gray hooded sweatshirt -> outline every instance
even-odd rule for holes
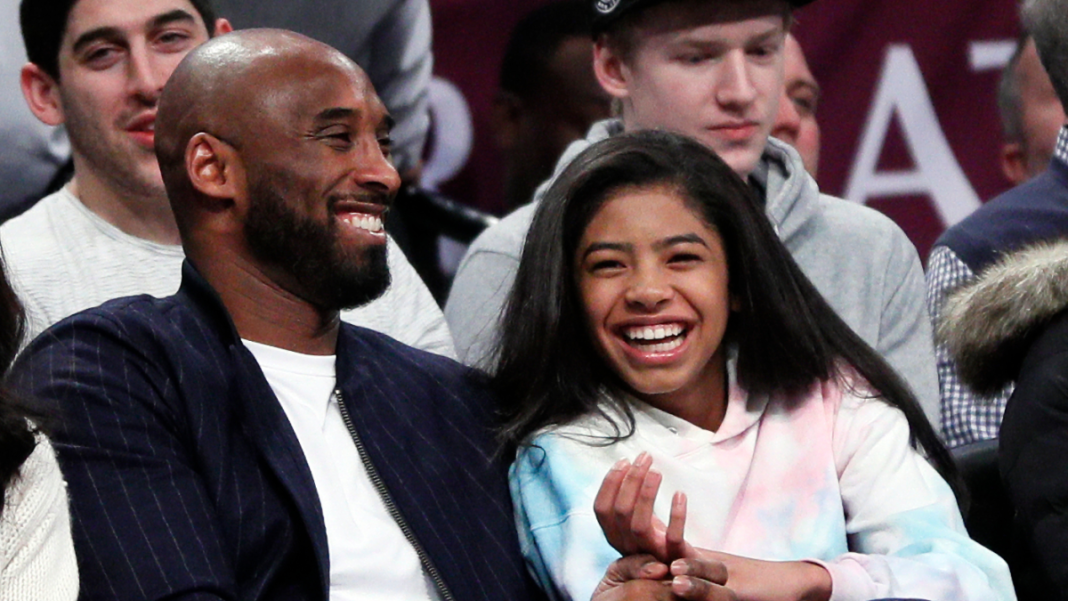
[[[931,329],[925,307],[925,282],[917,251],[899,227],[885,215],[864,206],[821,194],[814,179],[808,175],[795,149],[771,137],[750,182],[762,192],[768,218],[797,263],[836,312],[863,340],[880,352],[911,387],[931,423],[939,424],[939,395]],[[481,234],[469,247],[459,267],[444,311],[453,335],[461,362],[489,369],[501,311],[514,281],[527,231],[543,195],[568,164],[590,145],[624,131],[620,120],[608,120],[593,124],[586,138],[572,143],[563,154],[551,179],[539,186],[532,203],[519,208]]]

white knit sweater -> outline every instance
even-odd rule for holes
[[[78,573],[71,534],[66,485],[59,468],[54,451],[46,438],[39,436],[36,448],[23,464],[5,493],[5,503],[0,519],[0,601],[53,600],[74,600],[78,593]]]

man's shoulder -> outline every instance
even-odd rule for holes
[[[343,323],[337,350],[337,374],[339,385],[349,393],[357,390],[359,395],[388,399],[388,406],[367,402],[366,407],[377,406],[376,416],[418,416],[455,423],[459,420],[486,431],[493,421],[494,403],[487,376],[482,372],[443,356],[408,346],[378,332]]]
[[[1068,233],[1068,186],[1064,180],[1065,175],[1052,168],[1025,183],[1008,190],[987,202],[962,221],[948,228],[935,242],[935,246],[945,246],[954,251],[973,271],[978,272],[999,254],[1039,240],[1062,237]]]
[[[373,372],[387,373],[402,378],[427,377],[442,383],[453,383],[464,386],[473,385],[481,388],[486,379],[483,373],[443,355],[410,346],[378,331],[343,322],[338,347],[338,359],[357,364]]]
[[[823,245],[849,248],[855,255],[858,248],[876,249],[887,251],[897,248],[909,248],[913,246],[899,225],[886,215],[877,210],[858,203],[827,195],[820,194],[817,209],[810,218],[810,226],[813,230],[811,235]],[[871,252],[865,252],[860,255],[871,255]]]
[[[835,227],[843,227],[847,226],[861,235],[866,235],[871,233],[888,234],[904,233],[900,227],[891,219],[881,212],[865,205],[825,194],[821,194],[819,198],[819,216]]]
[[[1027,207],[1045,205],[1058,195],[1068,198],[1068,189],[1058,184],[1047,172],[1002,193],[985,203],[960,222],[947,229],[943,237],[952,236],[956,234],[967,235],[969,231],[991,225],[995,227],[1010,225],[1005,223],[998,223],[1005,215]]]
[[[24,353],[30,355],[50,349],[53,353],[57,347],[101,346],[106,345],[140,350],[138,354],[146,354],[149,347],[159,348],[161,342],[165,347],[167,340],[189,342],[193,334],[191,317],[176,297],[158,298],[146,294],[113,299],[95,307],[78,312],[55,323],[38,336]]]
[[[98,304],[101,300],[143,292],[160,293],[164,290],[174,292],[173,281],[177,271],[170,273],[172,264],[184,258],[181,246],[162,245],[125,234],[96,215],[65,188],[44,198],[24,213],[0,225],[0,239],[9,273],[27,291],[52,290],[51,295],[66,283],[63,293],[77,297],[96,297],[89,290],[106,291],[106,296],[90,304]]]
[[[29,255],[38,254],[43,250],[59,246],[64,241],[59,240],[59,233],[54,226],[57,220],[69,211],[70,198],[65,190],[60,190],[43,198],[23,213],[0,224],[0,239],[4,247],[5,257],[15,254],[25,253]]]

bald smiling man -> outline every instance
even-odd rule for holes
[[[292,33],[251,30],[217,38],[189,54],[164,90],[156,128],[157,152],[187,257],[179,293],[163,300],[145,296],[116,300],[63,321],[28,347],[17,370],[18,385],[32,397],[53,402],[62,420],[54,435],[70,491],[83,599],[530,599],[532,588],[519,554],[503,467],[493,461],[489,399],[468,370],[448,359],[404,346],[389,337],[340,322],[339,311],[378,297],[389,283],[381,219],[400,183],[389,157],[391,120],[364,73],[340,52]]]

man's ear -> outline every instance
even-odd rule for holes
[[[211,38],[229,33],[234,29],[228,20],[223,18],[216,19],[214,29],[211,33]]]
[[[48,125],[55,126],[64,123],[64,116],[58,82],[34,63],[28,63],[21,69],[20,76],[21,88],[25,99],[31,111],[39,120]]]
[[[522,100],[513,93],[502,90],[498,92],[494,99],[491,112],[491,120],[495,139],[499,148],[506,150],[513,148],[517,142],[519,134],[519,123],[522,110]]]
[[[1027,166],[1027,162],[1023,145],[1018,142],[1007,142],[1002,145],[1000,152],[1000,160],[1002,171],[1005,176],[1014,186],[1025,182],[1029,177]]]
[[[187,175],[193,188],[203,196],[220,202],[210,203],[215,210],[231,205],[234,200],[242,195],[244,188],[244,172],[240,157],[232,146],[210,134],[202,132],[194,135],[187,144],[185,155],[185,163]]]
[[[594,45],[593,60],[594,72],[600,85],[613,97],[622,99],[629,96],[629,86],[630,72],[622,56],[607,43],[605,37],[601,36]]]

